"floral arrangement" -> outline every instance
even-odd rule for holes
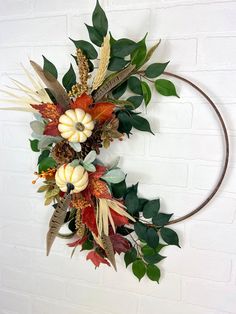
[[[86,258],[97,267],[102,263],[116,268],[116,255],[124,253],[124,260],[127,268],[131,264],[134,275],[140,280],[146,274],[150,280],[159,282],[160,270],[157,264],[166,257],[159,252],[168,245],[179,245],[178,235],[167,226],[173,214],[160,213],[161,205],[159,199],[150,200],[138,197],[138,183],[128,187],[126,183],[126,175],[118,166],[117,161],[109,165],[104,165],[98,158],[101,149],[107,149],[115,139],[120,141],[130,137],[135,129],[152,133],[149,122],[141,114],[139,108],[143,102],[146,108],[151,101],[151,91],[150,84],[154,84],[156,91],[163,96],[178,96],[174,85],[171,81],[159,78],[169,63],[155,63],[145,66],[158,46],[160,42],[148,50],[146,46],[146,36],[137,43],[127,38],[115,39],[108,31],[108,23],[105,13],[97,1],[92,17],[92,26],[86,25],[91,42],[71,39],[76,48],[76,54],[72,56],[74,64],[62,78],[62,85],[58,79],[57,68],[45,56],[43,67],[30,60],[35,75],[24,69],[32,87],[27,86],[13,79],[16,88],[27,96],[15,95],[11,90],[5,93],[13,98],[6,101],[20,106],[5,109],[19,110],[33,112],[34,119],[30,124],[33,131],[30,141],[31,149],[39,154],[36,176],[43,181],[37,192],[44,193],[46,205],[52,204],[53,210],[46,241],[48,256],[56,237],[73,238],[67,245],[72,248],[72,255],[77,248],[88,251]],[[127,89],[133,94],[126,99],[125,94]],[[67,233],[60,232],[62,225],[68,229]],[[98,66],[94,66],[96,59]]]

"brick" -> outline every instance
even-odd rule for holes
[[[157,50],[153,53],[152,57],[148,63],[149,64],[155,62],[159,62],[163,63],[169,61],[170,61],[167,68],[168,71],[175,71],[179,68],[184,69],[192,69],[196,66],[197,56],[197,39],[193,38],[177,39],[163,39]],[[151,47],[158,41],[149,41],[149,34],[147,38],[148,42],[148,46]]]
[[[80,13],[81,12],[92,12],[93,9],[96,3],[92,0],[83,1],[79,4],[77,0],[69,0],[65,3],[63,0],[55,1],[51,1],[49,2],[45,0],[36,0],[34,4],[34,10],[37,12],[56,12],[54,11],[60,12],[71,11]],[[103,5],[103,0],[102,0],[98,2],[102,5]]]
[[[198,135],[188,134],[178,133],[180,134],[161,133],[157,133],[156,136],[151,138],[150,143],[150,155],[164,158],[172,158],[195,159],[210,160],[214,160],[218,161],[223,159],[222,141],[220,136]]]
[[[15,293],[10,291],[5,291],[1,289],[0,292],[0,300],[1,308],[3,308],[6,310],[12,311],[13,313],[16,312],[20,314],[29,314],[31,313],[30,308],[30,297],[19,293]]]
[[[152,26],[150,34],[151,38],[156,38],[157,34],[162,38],[166,36],[170,37],[173,36],[190,35],[207,32],[210,33],[220,32],[235,31],[236,30],[236,26],[234,23],[234,16],[236,7],[236,3],[214,3],[216,4],[202,5],[175,6],[168,8],[164,8],[156,9],[153,13]],[[206,13],[208,9],[211,13],[211,17]],[[181,23],[178,22],[181,20]]]
[[[236,290],[235,286],[216,283],[191,279],[185,279],[183,286],[183,300],[188,303],[196,304],[210,308],[234,313],[236,306],[236,301],[235,296]]]
[[[30,251],[30,249],[21,248],[17,247],[13,244],[14,245],[10,245],[2,244],[1,242],[0,249],[1,247],[0,252],[1,266],[14,267],[16,267],[16,260],[17,262],[17,267],[21,268],[26,267],[30,267],[31,265],[31,259],[32,251]]]
[[[6,196],[1,196],[1,203],[0,216],[1,218],[5,218],[10,220],[25,221],[29,221],[31,218],[32,210],[30,202],[28,199],[21,198],[19,197],[11,196],[10,201],[9,200],[9,196],[4,195]]]
[[[121,291],[125,291],[133,293],[136,293],[140,295],[146,295],[161,298],[175,300],[180,300],[180,291],[181,287],[180,280],[179,276],[172,274],[167,274],[164,270],[162,276],[159,287],[155,282],[152,282],[145,277],[137,285],[137,278],[133,275],[130,266],[127,270],[124,265],[119,265],[119,276],[111,269],[104,269],[103,274],[103,285],[106,287],[111,288],[115,287]]]
[[[198,103],[194,105],[193,124],[193,128],[199,130],[218,130],[220,129],[220,125],[213,112],[209,107],[209,105],[205,103],[203,104]],[[236,112],[235,105],[233,104],[226,104],[222,105],[220,104],[216,104],[219,105],[219,109],[224,119],[229,130],[235,131],[236,129],[234,122],[236,118]]]
[[[2,157],[2,163],[0,163],[0,170],[5,171],[10,170],[8,171],[25,172],[30,172],[32,168],[31,165],[31,159],[32,153],[30,149],[30,147],[28,151],[11,149],[0,149],[0,153]],[[18,155],[19,153],[19,157],[17,160],[17,164],[16,161],[16,155]],[[29,142],[28,141],[28,145],[29,147]]]
[[[29,125],[21,123],[15,123],[15,124],[5,122],[7,123],[2,124],[1,126],[3,141],[3,143],[5,147],[14,148],[18,148],[29,149],[29,143],[28,138],[29,138],[32,131]]]
[[[208,222],[199,222],[191,223],[189,222],[187,226],[187,232],[189,235],[190,243],[192,247],[200,249],[218,251],[218,252],[235,253],[236,251],[236,245],[234,241],[231,241],[234,237],[236,230],[236,225],[226,225],[216,224]]]
[[[163,261],[163,268],[167,272],[169,272],[183,275],[184,276],[207,279],[214,281],[227,282],[230,280],[231,272],[231,260],[229,256],[224,255],[220,253],[210,252],[204,252],[199,250],[189,249],[184,247],[180,250],[172,250],[171,255]],[[164,250],[164,255],[168,255],[168,249],[166,249],[166,254]],[[205,242],[209,241],[206,237]]]
[[[125,173],[128,173],[128,181],[131,182],[136,183],[136,182],[152,184],[161,184],[171,186],[178,186],[182,187],[186,186],[187,181],[188,169],[186,164],[182,163],[155,162],[147,160],[131,158],[125,158],[121,160],[121,164],[120,162],[121,167]]]
[[[86,260],[86,256],[87,252],[80,252],[78,257],[75,251],[73,258],[70,258],[70,255],[63,252],[63,256],[56,254],[51,254],[50,258],[46,257],[44,252],[36,252],[32,257],[32,263],[34,272],[37,271],[42,273],[51,275],[55,275],[62,278],[69,279],[76,279],[82,281],[91,283],[98,284],[100,280],[100,272],[95,270],[90,263]],[[66,243],[74,241],[72,240],[67,240]],[[63,244],[65,247],[65,241],[61,241]],[[72,248],[68,252],[72,253]]]
[[[218,178],[221,168],[220,166],[209,165],[196,165],[193,170],[193,174],[191,179],[193,183],[191,183],[194,188],[206,190],[211,190],[212,188],[215,184]],[[223,183],[222,186],[221,190],[225,192],[235,193],[235,182],[236,178],[235,176],[236,168],[234,167],[229,167],[227,174],[227,177]]]
[[[173,308],[175,312],[175,314],[185,314],[189,313],[194,314],[222,314],[224,313],[220,312],[196,305],[189,304],[182,302],[176,302],[169,300],[162,300],[157,298],[149,297],[144,297],[146,298],[141,298],[140,303],[140,310],[139,314],[144,314],[152,312],[152,310],[157,308],[159,312],[163,313],[164,314],[173,314]]]
[[[61,43],[66,41],[66,16],[59,16],[55,17],[49,17],[22,19],[16,20],[0,21],[0,39],[1,45],[14,45],[26,43],[34,43],[47,42],[51,44],[56,43]],[[29,30],[33,35],[30,37]]]
[[[189,102],[179,103],[179,101],[169,101],[154,103],[156,102],[152,101],[148,109],[147,116],[148,121],[150,122],[151,128],[154,132],[160,132],[163,128],[178,129],[187,129],[191,128],[192,120],[192,104]]]
[[[131,11],[108,11],[107,13],[108,21],[109,19],[110,30],[114,38],[123,38],[121,37],[129,38],[134,40],[138,40],[142,38],[149,29],[150,10],[133,10]],[[80,16],[72,16],[69,20],[69,32],[70,36],[74,39],[78,39],[78,38],[87,40],[88,36],[87,28],[83,24],[85,23],[91,24],[91,15],[82,15]],[[120,18],[122,14],[122,23],[120,23]],[[138,24],[136,23],[137,19],[139,22]],[[136,27],[132,27],[133,24]]]
[[[28,14],[32,12],[32,8],[31,1],[29,0],[21,0],[17,1],[7,0],[5,1],[0,3],[0,8],[1,16],[7,17],[17,15],[24,15]]]
[[[46,314],[50,313],[65,314],[63,313],[72,314],[78,314],[78,310],[80,314],[91,314],[94,312],[91,312],[84,308],[76,306],[72,306],[68,304],[57,301],[56,302],[51,300],[50,301],[38,298],[34,298],[32,302],[32,309],[34,314]],[[96,312],[96,313],[100,314],[97,312]]]
[[[3,188],[0,193],[7,195],[8,195],[9,191],[9,186],[10,188],[14,182],[14,196],[18,196],[20,197],[25,196],[29,197],[32,196],[36,197],[40,197],[42,196],[36,194],[37,188],[37,186],[32,184],[32,179],[36,178],[32,175],[34,174],[26,175],[25,175],[17,173],[13,174],[14,173],[5,173],[6,172],[2,173],[4,184]]]
[[[2,278],[3,286],[11,289],[23,291],[39,296],[44,296],[49,298],[53,298],[64,299],[65,297],[65,281],[63,280],[52,277],[50,275],[38,274],[37,273],[31,274],[27,271],[19,271],[7,268],[3,270]]]
[[[124,293],[118,290],[99,288],[98,286],[97,288],[86,286],[82,286],[72,281],[68,283],[67,292],[67,296],[68,302],[72,302],[79,305],[86,306],[89,304],[89,309],[97,311],[107,311],[107,309],[110,309],[112,313],[116,314],[120,314],[120,306],[116,306],[118,300],[122,300],[123,304],[129,309],[129,314],[136,314],[137,310],[138,300],[138,296],[131,293]],[[92,297],[92,303],[91,300],[91,295]]]
[[[11,71],[22,70],[21,63],[24,60],[29,56],[31,55],[31,47],[1,47],[0,50],[0,59],[5,61],[0,64],[0,70],[3,71]]]
[[[236,52],[236,36],[228,37],[218,36],[216,37],[208,37],[204,38],[198,49],[199,58],[198,59],[198,63],[208,67],[207,68],[211,67],[215,68],[228,66],[231,68],[235,66],[236,62],[234,57]]]

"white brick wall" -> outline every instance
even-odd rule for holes
[[[220,192],[207,208],[187,222],[174,226],[180,235],[182,249],[167,248],[168,258],[162,262],[163,278],[159,286],[144,280],[139,284],[122,263],[122,257],[118,258],[119,274],[104,266],[95,271],[90,263],[86,262],[84,253],[77,253],[72,260],[63,240],[57,239],[52,256],[45,257],[45,235],[51,209],[43,207],[41,196],[36,194],[36,187],[31,185],[34,169],[35,155],[29,151],[28,139],[31,131],[28,125],[30,115],[22,113],[2,112],[0,116],[0,219],[0,314],[119,314],[123,313],[138,314],[154,313],[167,314],[236,314],[236,247],[235,243],[236,229],[236,170],[235,166],[236,126],[236,91],[235,87],[236,73],[236,0],[101,0],[101,4],[105,6],[113,35],[117,37],[130,37],[136,40],[149,31],[149,46],[162,37],[162,43],[153,58],[160,62],[171,60],[169,69],[182,74],[198,83],[219,105],[230,131],[232,152],[228,176]],[[139,181],[142,195],[148,197],[162,197],[162,208],[179,216],[194,208],[208,194],[220,171],[222,152],[219,126],[204,100],[181,82],[175,82],[181,96],[180,100],[172,98],[168,99],[155,95],[146,114],[152,125],[156,137],[138,132],[129,140],[116,144],[108,151],[102,153],[103,158],[109,159],[112,154],[121,155],[121,164],[128,173],[129,183]],[[89,23],[95,0],[14,0],[0,0],[0,85],[9,83],[7,73],[24,82],[20,62],[27,64],[29,56],[40,63],[42,53],[53,61],[61,72],[68,68],[73,47],[67,37],[88,39],[83,22]]]

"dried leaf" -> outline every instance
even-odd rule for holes
[[[98,180],[94,179],[89,181],[89,185],[88,187],[90,190],[91,194],[97,198],[111,199],[111,195],[107,185],[106,184],[106,183],[100,180]]]
[[[110,236],[110,239],[112,243],[114,251],[119,254],[124,253],[125,253],[130,250],[131,246],[130,242],[126,239],[120,235],[118,234],[114,234]]]
[[[57,102],[64,110],[69,109],[70,101],[70,99],[67,93],[63,87],[53,75],[48,72],[43,70],[42,67],[33,61],[30,61],[31,64],[33,68],[38,75],[50,91],[51,91]]]
[[[89,110],[90,110],[89,107],[93,102],[93,101],[92,97],[88,95],[85,93],[84,93],[79,97],[75,100],[75,101],[71,103],[71,109],[74,109],[79,108],[84,110],[85,111],[90,113]]]
[[[58,122],[53,121],[51,122],[50,122],[45,126],[44,135],[53,136],[60,136],[60,133],[58,129]]]
[[[35,109],[39,111],[43,118],[53,120],[58,120],[59,118],[63,113],[63,112],[62,108],[58,105],[50,103],[45,103],[47,104],[38,104],[40,105],[31,104],[31,106]]]
[[[99,102],[101,103],[96,103],[89,113],[90,113],[93,119],[98,121],[102,123],[112,118],[113,113],[115,108],[115,105],[111,103],[105,102]]]
[[[69,195],[66,195],[59,201],[53,214],[49,223],[49,230],[47,234],[47,256],[49,255],[50,251],[50,250],[57,235],[61,227],[64,222],[66,215],[66,211],[71,201],[71,194],[67,194]]]
[[[82,221],[87,227],[87,228],[97,236],[98,236],[98,232],[96,220],[95,211],[94,207],[91,205],[87,207],[82,209]]]

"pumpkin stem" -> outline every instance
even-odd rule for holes
[[[77,122],[75,126],[75,127],[77,130],[82,132],[83,130],[84,132],[85,127],[81,122]]]
[[[71,191],[74,190],[75,187],[74,186],[72,183],[67,183],[67,194],[70,194]]]

